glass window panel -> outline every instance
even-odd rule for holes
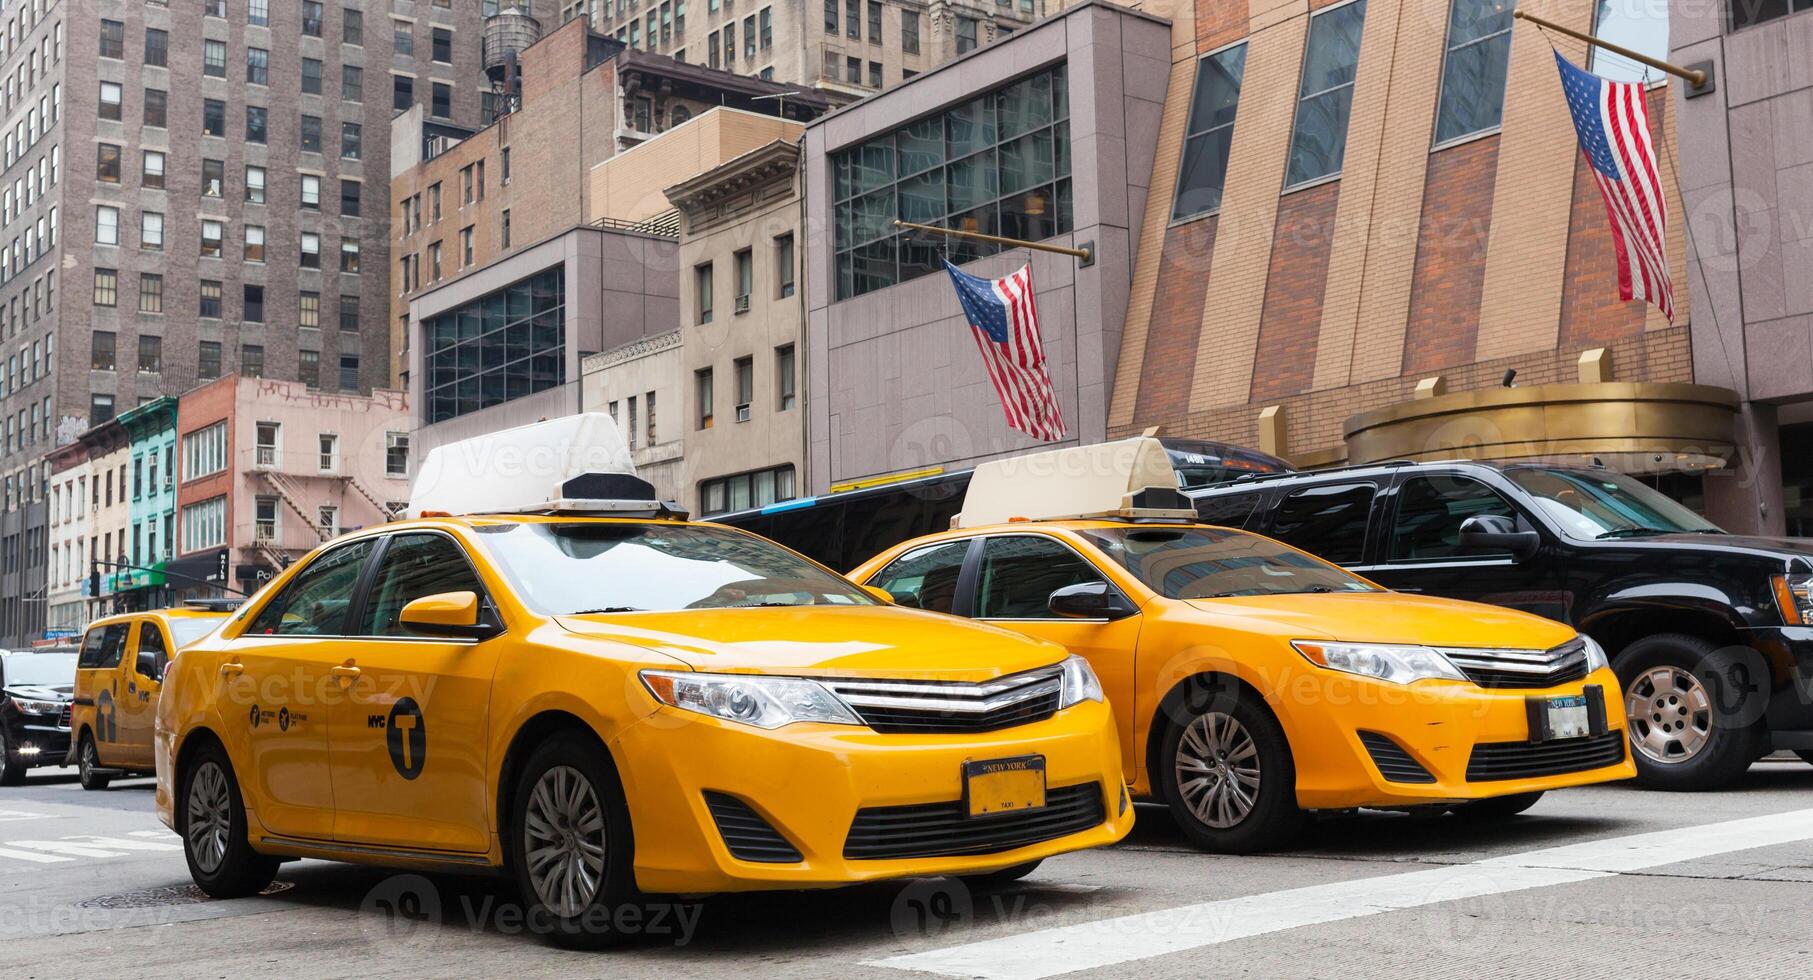
[[[1640,3],[1635,0],[1597,0],[1594,33],[1600,38],[1661,60],[1670,59],[1668,4],[1655,0]],[[1595,47],[1587,68],[1594,73],[1611,80],[1633,82],[1661,79],[1662,74],[1626,58]],[[1731,4],[1734,8],[1755,4],[1755,0]],[[1810,6],[1803,1],[1795,4],[1795,10],[1805,10]]]
[[[850,207],[852,218],[851,239],[858,243],[893,235],[895,231],[892,224],[896,216],[896,208],[893,188],[884,189],[861,197],[852,202]]]
[[[1052,129],[1043,129],[1005,144],[999,150],[999,182],[1000,194],[1009,195],[1036,185],[1049,183],[1056,178]]]
[[[1335,174],[1342,168],[1354,80],[1366,4],[1364,0],[1357,0],[1313,16],[1309,32],[1287,173],[1287,187]]]
[[[895,264],[897,239],[892,237],[858,247],[853,253],[853,278],[857,292],[866,292],[890,285],[897,281]]]
[[[906,127],[896,134],[899,171],[903,177],[919,173],[943,162],[944,156],[943,122],[941,117],[933,116]]]
[[[980,150],[997,142],[994,99],[984,97],[953,109],[946,116],[947,154],[950,159]]]
[[[1052,121],[1052,79],[1050,75],[1042,73],[1010,86],[997,95],[999,130],[999,139],[1006,140],[1048,124]]]
[[[1501,123],[1511,36],[1508,26],[1502,33],[1449,51],[1444,69],[1435,140],[1439,143],[1496,127]]]
[[[950,208],[954,211],[968,210],[994,199],[1000,194],[995,151],[991,149],[954,162],[946,170],[946,190]]]
[[[899,206],[901,219],[911,222],[925,224],[936,224],[948,213],[945,200],[944,171],[940,168],[903,181],[899,187]]]

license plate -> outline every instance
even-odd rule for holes
[[[1549,698],[1545,706],[1548,732],[1550,740],[1582,738],[1591,734],[1591,725],[1586,697],[1582,696]]]
[[[1046,802],[1046,762],[1043,756],[1027,756],[998,760],[968,761],[964,763],[964,793],[968,817],[978,817],[1041,808]]]

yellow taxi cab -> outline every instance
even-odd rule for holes
[[[81,786],[87,790],[105,790],[114,778],[153,773],[152,732],[161,682],[172,655],[209,633],[227,617],[220,604],[204,601],[192,606],[108,616],[97,619],[86,630],[77,657],[71,718],[72,738],[67,762],[77,765]]]
[[[1618,682],[1596,642],[1565,625],[1504,608],[1390,592],[1334,565],[1260,535],[1194,523],[1157,440],[1144,438],[987,463],[977,468],[953,530],[895,545],[851,573],[853,580],[888,592],[899,603],[1002,626],[1059,643],[1090,660],[1117,715],[1126,778],[1135,796],[1165,802],[1190,840],[1207,850],[1246,853],[1277,845],[1303,824],[1307,811],[1361,808],[1444,808],[1479,817],[1521,813],[1547,790],[1631,777]]]
[[[183,653],[166,679],[156,725],[159,816],[182,836],[193,880],[211,896],[246,895],[266,886],[282,859],[310,857],[427,869],[497,871],[515,877],[531,923],[567,946],[601,946],[620,937],[618,912],[646,895],[821,887],[930,874],[1010,881],[1052,855],[1121,840],[1133,821],[1112,717],[1087,662],[1042,639],[891,605],[819,565],[749,533],[684,520],[629,471],[628,452],[608,416],[583,414],[438,447],[423,461],[406,520],[351,533],[323,546],[264,587],[220,631]]]

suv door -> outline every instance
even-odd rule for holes
[[[337,807],[334,835],[338,841],[483,853],[489,848],[487,754],[490,696],[500,642],[420,636],[401,626],[401,610],[414,598],[470,590],[483,600],[488,593],[460,545],[444,531],[408,531],[385,537],[370,584],[356,607],[342,670],[343,694],[330,708],[333,786]]]
[[[1396,591],[1425,593],[1516,608],[1567,623],[1569,613],[1562,564],[1548,546],[1522,561],[1506,550],[1462,548],[1459,543],[1460,525],[1471,516],[1500,516],[1516,522],[1519,530],[1538,530],[1512,501],[1479,479],[1458,472],[1418,471],[1403,474],[1391,495],[1389,520],[1376,563],[1353,569]]]
[[[276,596],[265,604],[241,634],[231,641],[219,669],[225,681],[217,703],[225,740],[241,786],[245,787],[260,824],[268,831],[286,836],[318,840],[332,839],[335,801],[331,777],[329,709],[332,703],[343,699],[340,668],[347,656],[347,619],[360,580],[375,549],[375,538],[363,538],[332,547],[315,556]]]
[[[118,673],[124,686],[117,699],[120,735],[118,765],[134,768],[153,766],[152,739],[157,694],[160,685],[158,665],[169,649],[157,620],[145,618],[136,621],[131,655],[125,658]]]
[[[1130,773],[1134,759],[1132,721],[1134,708],[1136,652],[1142,617],[1136,614],[1117,619],[1078,619],[1058,616],[1047,609],[1051,592],[1072,585],[1102,581],[1118,591],[1114,578],[1076,548],[1054,537],[1038,534],[1008,534],[984,537],[976,562],[973,618],[1057,643],[1089,661],[1116,711],[1122,754]]]

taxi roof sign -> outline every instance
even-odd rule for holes
[[[1086,518],[1193,520],[1196,515],[1188,500],[1177,490],[1178,478],[1167,451],[1156,438],[1144,436],[1112,442],[1045,451],[978,464],[968,486],[962,511],[952,522],[954,528],[969,528],[1021,520],[1052,520]]]
[[[480,435],[434,447],[427,454],[415,479],[407,511],[407,516],[577,512],[637,515],[685,516],[676,504],[660,502],[652,485],[636,477],[629,449],[615,421],[605,413],[582,413]]]

